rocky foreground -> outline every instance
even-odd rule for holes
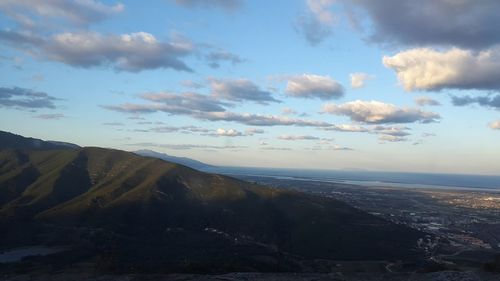
[[[95,280],[100,281],[161,281],[166,280],[181,281],[214,281],[218,280],[231,281],[251,281],[318,281],[496,281],[500,280],[500,274],[477,272],[462,272],[444,271],[442,272],[412,274],[406,273],[384,274],[363,273],[344,275],[338,273],[324,274],[301,274],[283,273],[279,274],[271,273],[235,273],[219,275],[192,275],[184,274],[162,275],[105,275],[99,276],[93,275],[71,274],[66,273],[62,274],[46,275],[37,276],[33,275],[1,276],[0,280],[11,281],[87,281]]]

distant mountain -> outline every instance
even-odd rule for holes
[[[204,169],[214,167],[214,166],[205,163],[192,159],[184,157],[179,157],[173,156],[166,154],[157,152],[150,150],[140,150],[132,152],[141,156],[150,157],[161,159],[170,162],[179,164],[195,169]]]
[[[46,141],[38,139],[25,137],[4,131],[0,131],[0,149],[30,149],[34,150],[51,149],[67,149],[78,148],[79,146],[75,144],[68,143],[55,141]]]
[[[416,248],[416,242],[424,233],[380,219],[337,200],[256,185],[220,175],[204,173],[181,165],[117,150],[97,148],[79,148],[75,149],[49,150],[0,149],[0,250],[30,245],[64,246],[69,251],[44,258],[31,259],[16,266],[0,265],[0,273],[6,271],[23,272],[43,268],[85,268],[90,272],[188,272],[279,271],[327,270],[335,264],[334,260],[418,260],[421,254]]]

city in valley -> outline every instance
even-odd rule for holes
[[[500,194],[497,190],[448,188],[403,188],[394,186],[386,187],[383,183],[367,186],[351,184],[276,178],[256,176],[239,176],[244,179],[280,188],[291,189],[337,199],[375,215],[399,224],[403,224],[429,234],[426,238],[417,241],[418,247],[425,250],[429,259],[449,268],[477,268],[493,260],[496,252],[500,249]]]

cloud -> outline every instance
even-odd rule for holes
[[[336,20],[335,16],[330,9],[335,2],[335,0],[306,0],[308,10],[306,15],[302,15],[297,22],[296,30],[305,37],[309,44],[313,46],[317,45],[323,41],[332,33]]]
[[[407,131],[411,129],[407,127],[395,126],[373,126],[375,127],[371,128],[371,132],[377,134],[381,135],[385,135],[397,137],[403,137],[411,135]]]
[[[106,123],[102,123],[102,125],[109,126],[123,126],[126,124],[119,122],[104,122]]]
[[[233,66],[235,65],[243,62],[243,59],[238,56],[238,55],[225,51],[213,51],[215,52],[211,52],[206,55],[206,59],[208,62],[210,67],[213,68],[219,68],[221,62],[228,62],[232,64]]]
[[[264,130],[255,128],[248,128],[250,129],[246,129],[245,132],[246,135],[250,135],[251,137],[251,135],[260,134],[264,134],[265,132]]]
[[[65,115],[61,114],[43,114],[34,116],[32,117],[34,118],[46,120],[58,120],[66,117]]]
[[[375,124],[392,123],[415,123],[413,122],[428,123],[435,122],[440,119],[440,115],[436,113],[423,111],[416,108],[399,108],[394,105],[376,101],[367,101],[355,100],[357,101],[348,102],[340,105],[334,104],[325,104],[323,107],[323,112],[338,115],[348,116],[352,121]]]
[[[0,107],[9,107],[19,109],[42,109],[40,108],[56,109],[56,105],[53,103],[58,99],[43,92],[39,92],[24,88],[14,87],[12,88],[0,87]]]
[[[148,104],[124,104],[116,106],[103,106],[104,108],[115,111],[126,113],[140,114],[144,113],[163,112],[171,114],[177,114],[190,115],[199,112],[220,112],[225,111],[225,103],[218,101],[212,97],[195,93],[185,92],[187,93],[180,93],[161,92],[157,93],[146,93],[139,96],[143,99],[152,102]]]
[[[477,52],[455,48],[450,49],[446,51],[438,51],[427,48],[410,49],[399,53],[391,57],[385,55],[383,59],[383,64],[387,67],[395,71],[400,82],[407,91],[421,90],[426,91],[432,91],[446,89],[459,89],[500,90],[500,53],[500,47],[496,47],[488,50]]]
[[[489,126],[491,129],[500,130],[500,120],[498,120],[491,122],[489,125]]]
[[[259,147],[260,150],[264,150],[277,151],[289,151],[293,150],[291,148],[283,147],[264,146]]]
[[[181,83],[182,86],[188,88],[196,89],[200,89],[204,87],[206,87],[201,83],[190,80],[183,80]]]
[[[424,132],[423,134],[422,132],[422,137],[433,137],[437,135],[433,133],[428,133]]]
[[[239,102],[246,101],[252,101],[263,104],[267,104],[270,102],[277,102],[281,102],[273,97],[272,98],[272,93],[262,90],[258,86],[252,82],[246,79],[236,79],[232,80],[226,79],[210,79],[210,84],[212,92],[212,96],[216,97],[216,98]]]
[[[408,141],[408,139],[403,137],[396,136],[390,135],[380,135],[379,138],[378,137],[380,143],[391,142],[404,142]]]
[[[233,146],[229,145],[225,146],[210,145],[188,144],[162,144],[145,142],[143,143],[139,143],[127,144],[131,146],[144,147],[157,147],[170,149],[177,150],[186,150],[197,149],[208,150],[206,149],[213,150],[225,150],[229,149],[230,150],[248,148],[245,146]]]
[[[0,2],[0,9],[6,14],[25,27],[33,27],[35,24],[33,18],[35,16],[46,19],[49,18],[63,19],[71,23],[79,25],[87,25],[101,21],[121,12],[124,10],[124,5],[120,3],[115,4],[111,6],[95,0],[77,0],[73,1],[61,0],[50,0],[46,1],[32,0],[4,0]]]
[[[374,125],[366,127],[350,124],[343,124],[339,125],[334,125],[330,127],[321,128],[324,130],[344,132],[349,132],[366,133],[378,135],[383,136],[383,135],[390,136],[403,137],[411,135],[408,131],[411,129],[409,127],[399,126],[390,126]]]
[[[500,95],[487,95],[485,96],[474,97],[468,96],[461,96],[459,97],[455,96],[451,96],[453,105],[458,106],[463,106],[473,104],[477,104],[481,106],[488,107],[496,109],[500,109]]]
[[[316,46],[325,40],[327,37],[331,35],[333,30],[331,26],[323,24],[313,17],[305,17],[303,16],[298,19],[296,27],[297,32],[303,35],[307,41],[311,46]]]
[[[229,137],[252,136],[255,134],[263,134],[264,130],[253,128],[247,129],[243,132],[239,131],[235,129],[226,129],[220,128],[208,134],[205,135],[218,137],[222,136]]]
[[[243,132],[239,131],[235,129],[227,129],[219,128],[216,130],[206,130],[206,131],[203,135],[215,137],[237,137],[252,136],[255,134],[260,134],[264,133],[264,131],[260,129],[251,128],[246,130]]]
[[[39,45],[44,44],[44,40],[36,35],[29,31],[18,31],[12,30],[6,29],[8,30],[0,30],[0,41],[20,49],[23,49],[27,47]]]
[[[193,72],[181,59],[194,52],[194,46],[189,42],[183,39],[179,39],[168,42],[159,41],[152,34],[144,32],[117,35],[113,34],[104,34],[93,32],[68,32],[56,34],[46,39],[39,38],[30,33],[11,31],[1,31],[0,40],[24,51],[36,57],[59,62],[72,66],[86,68],[102,66],[108,66],[120,71],[138,72],[144,70],[165,68],[180,71]]]
[[[437,106],[441,105],[440,102],[429,97],[424,96],[420,96],[415,98],[415,103],[420,106]]]
[[[200,120],[215,121],[221,121],[234,122],[251,126],[288,126],[311,127],[330,127],[333,125],[327,122],[296,118],[290,118],[285,116],[273,115],[265,115],[249,113],[239,113],[223,111],[202,111],[184,106],[171,106],[164,104],[153,103],[155,104],[127,104],[106,106],[101,106],[106,109],[123,113],[134,114],[161,112],[177,115],[186,115]]]
[[[328,147],[327,146],[327,150],[344,151],[350,151],[354,150],[354,149],[347,147],[342,146],[335,144],[333,145],[332,145]]]
[[[212,134],[210,134],[214,136],[218,136],[233,137],[243,136],[245,135],[241,132],[234,129],[225,129],[219,128]]]
[[[359,72],[357,73],[351,73],[350,75],[351,87],[355,89],[357,89],[361,88],[365,86],[366,81],[373,78],[373,76],[365,73],[361,73]]]
[[[192,111],[214,112],[219,111],[225,111],[224,106],[228,105],[227,103],[221,102],[210,96],[195,93],[187,92],[179,94],[178,93],[162,92],[157,93],[146,93],[141,95],[140,97],[146,100],[153,102],[158,103],[164,106],[161,111],[173,113],[179,112]]]
[[[282,109],[282,114],[285,115],[296,115],[299,113],[295,110],[291,108],[287,107]]]
[[[368,132],[369,130],[364,127],[358,125],[348,124],[341,124],[339,125],[333,125],[329,127],[325,127],[321,129],[331,131],[348,132]]]
[[[333,79],[327,76],[323,76],[311,74],[304,74],[302,75],[291,76],[288,80],[285,92],[290,96],[302,98],[317,98],[323,100],[334,99],[338,99],[344,95],[344,89],[342,85]]]
[[[243,0],[175,0],[175,2],[179,5],[190,8],[219,8],[224,9],[229,11],[233,11],[240,8],[243,4]]]
[[[327,127],[333,125],[327,122],[304,119],[289,118],[285,116],[273,115],[267,115],[248,113],[220,112],[206,112],[204,113],[196,113],[192,115],[194,117],[198,119],[213,121],[226,121],[239,123],[252,126],[288,126],[311,127]]]
[[[175,133],[177,132],[185,134],[200,133],[209,133],[211,130],[204,128],[196,126],[178,126],[180,127],[172,126],[158,126],[160,127],[155,127],[147,129],[136,129],[133,131],[142,132],[164,133]]]
[[[291,136],[293,135],[282,135],[278,137],[278,139],[283,140],[291,141],[306,140],[319,140],[320,138],[318,137],[307,135]]]
[[[355,1],[343,0],[341,2],[346,5],[348,14],[358,22],[364,22],[369,17],[369,29],[374,31],[369,35],[371,41],[386,43],[393,43],[406,45],[423,46],[427,45],[456,46],[465,48],[480,49],[489,47],[500,43],[500,18],[498,14],[500,7],[500,2],[495,0],[462,0],[458,1],[440,0],[405,1],[397,0],[382,0],[378,1],[368,0],[359,0]]]
[[[195,119],[210,121],[222,121],[233,122],[253,126],[289,126],[312,127],[329,127],[333,125],[327,122],[298,118],[291,118],[287,116],[279,115],[268,115],[248,113],[227,112],[225,107],[231,106],[231,104],[226,103],[217,99],[216,95],[205,95],[194,93],[177,93],[162,92],[158,93],[146,93],[138,96],[148,102],[143,104],[128,103],[117,105],[102,105],[103,108],[114,111],[129,114],[133,114],[135,119],[140,114],[162,112],[173,115],[182,115],[189,116]],[[236,97],[230,97],[234,100]]]

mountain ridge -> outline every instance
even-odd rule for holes
[[[195,169],[204,169],[208,168],[215,167],[214,165],[207,164],[197,160],[185,157],[181,157],[169,155],[164,153],[157,152],[152,150],[144,149],[135,151],[132,152],[141,156],[158,158],[166,161],[184,165],[185,166]]]
[[[313,259],[382,260],[416,260],[422,255],[416,248],[416,242],[424,233],[380,219],[339,201],[292,191],[261,186],[221,175],[204,173],[182,165],[118,150],[90,147],[72,149],[6,149],[0,150],[0,198],[5,198],[0,205],[0,248],[6,248],[36,243],[43,244],[70,245],[73,255],[79,256],[78,261],[100,259],[106,262],[95,264],[103,270],[129,272],[131,267],[142,272],[187,271],[214,272],[243,271],[302,271],[305,261]]]

